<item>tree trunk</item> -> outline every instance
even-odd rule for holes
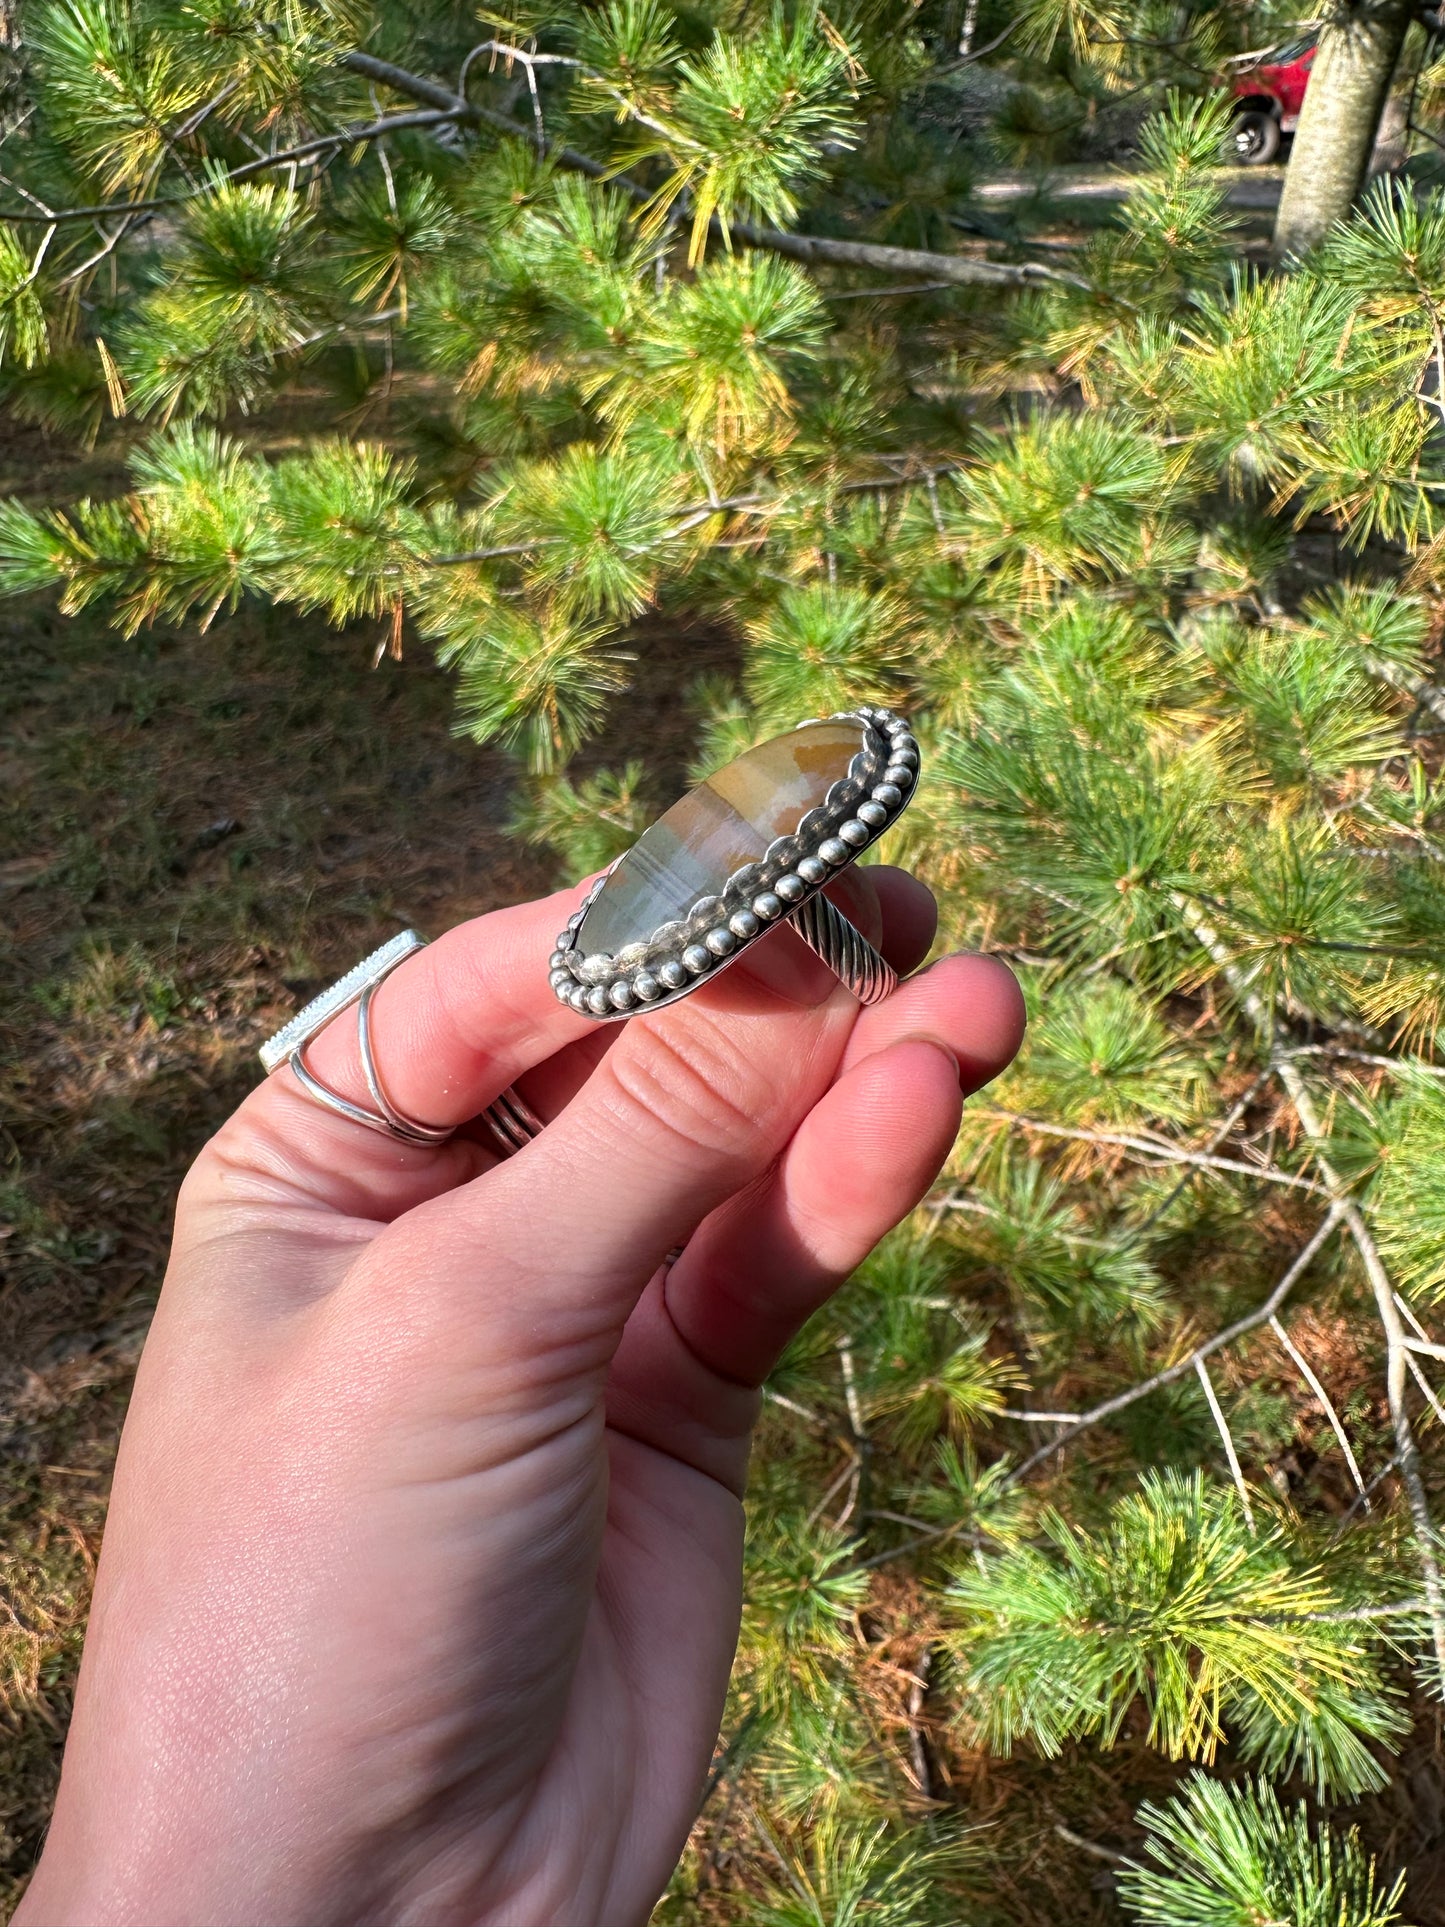
[[[1273,245],[1275,260],[1304,253],[1350,212],[1363,185],[1405,34],[1415,9],[1410,0],[1363,0],[1324,25],[1306,91],[1278,212]]]

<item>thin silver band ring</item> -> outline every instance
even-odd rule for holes
[[[412,1144],[436,1146],[456,1135],[453,1127],[429,1125],[402,1112],[387,1094],[375,1060],[370,1019],[371,998],[387,976],[427,941],[409,929],[362,960],[337,983],[318,996],[263,1045],[260,1054],[268,1073],[287,1063],[305,1092],[323,1107],[367,1129]],[[377,1109],[373,1111],[346,1098],[319,1079],[305,1062],[305,1049],[318,1034],[353,1004],[357,1007],[357,1037],[362,1072]],[[543,1130],[543,1123],[511,1086],[482,1112],[502,1156],[510,1155]]]

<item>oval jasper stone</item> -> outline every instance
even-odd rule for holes
[[[745,753],[679,800],[638,838],[604,885],[579,927],[577,943],[583,955],[616,954],[630,944],[646,942],[660,925],[683,918],[700,898],[721,893],[731,873],[760,859],[775,838],[793,834],[805,813],[822,803],[831,785],[845,776],[864,739],[858,723],[823,721],[807,724]]]

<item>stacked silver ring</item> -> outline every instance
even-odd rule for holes
[[[365,957],[335,984],[315,998],[261,1046],[260,1057],[268,1074],[286,1063],[309,1096],[333,1112],[368,1129],[417,1146],[436,1146],[456,1135],[453,1127],[428,1125],[403,1113],[387,1094],[375,1060],[369,1010],[375,991],[390,973],[427,942],[416,930],[406,930]],[[319,1079],[305,1062],[305,1049],[318,1033],[354,1004],[357,1008],[357,1039],[362,1072],[376,1111],[350,1101]],[[515,1090],[510,1088],[482,1113],[506,1157],[542,1131],[542,1122]]]

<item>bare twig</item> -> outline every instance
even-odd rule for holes
[[[855,1475],[858,1462],[856,1452],[848,1456],[842,1468],[826,1489],[809,1514],[805,1522],[806,1527],[810,1529],[814,1526],[838,1491]]]
[[[834,1524],[834,1529],[840,1531],[845,1526],[862,1499],[866,1465],[870,1449],[862,1407],[857,1388],[851,1338],[845,1334],[836,1340],[853,1452],[853,1463],[850,1469],[851,1483],[847,1502]]]
[[[1287,1623],[1327,1623],[1338,1624],[1366,1622],[1395,1617],[1411,1617],[1429,1615],[1429,1602],[1422,1598],[1385,1604],[1370,1605],[1332,1612],[1317,1612],[1291,1616]]]
[[[232,79],[216,94],[194,111],[181,125],[174,129],[169,138],[173,141],[183,140],[196,132],[208,117],[227,101],[237,90],[241,83],[239,79]]]
[[[1358,1051],[1333,1043],[1320,1045],[1304,1045],[1293,1047],[1287,1054],[1293,1058],[1313,1056],[1363,1063],[1386,1069],[1400,1076],[1422,1075],[1445,1079],[1445,1066],[1431,1064],[1419,1058],[1399,1058],[1383,1054]]]
[[[1125,1856],[1102,1846],[1076,1833],[1061,1823],[1055,1823],[1053,1827],[1054,1834],[1068,1844],[1079,1850],[1113,1865],[1124,1865],[1128,1864]]]
[[[1393,1294],[1394,1300],[1403,1317],[1416,1334],[1419,1340],[1428,1342],[1429,1335],[1412,1308],[1397,1289]]]
[[[982,59],[1002,45],[1019,24],[1019,19],[1015,18],[996,36],[982,47],[977,49],[961,50],[958,65],[972,64]]]
[[[972,1115],[994,1117],[1043,1135],[1128,1150],[1135,1158],[1147,1159],[1159,1167],[1182,1164],[1249,1176],[1263,1181],[1318,1193],[1326,1189],[1321,1183],[1302,1175],[1288,1172],[1267,1161],[1256,1163],[1189,1150],[1161,1137],[1104,1132],[1056,1124],[996,1107],[977,1107]]]
[[[932,1776],[923,1727],[923,1718],[933,1657],[931,1649],[925,1647],[918,1661],[916,1674],[910,1687],[907,1705],[910,1735],[910,1756],[913,1776],[919,1793],[928,1801],[934,1798]]]
[[[865,288],[821,291],[827,300],[838,301],[909,296],[943,291],[954,284],[944,281],[934,281],[876,288]]]
[[[764,1400],[792,1413],[811,1425],[827,1429],[827,1422],[822,1416],[796,1401],[769,1387],[763,1387]]]
[[[1252,1532],[1255,1528],[1255,1520],[1241,1466],[1230,1430],[1203,1358],[1196,1358],[1195,1369],[1223,1444],[1232,1479],[1236,1488],[1247,1524]]]
[[[1367,1507],[1370,1498],[1393,1472],[1398,1469],[1398,1454],[1393,1454],[1369,1479],[1363,1492],[1357,1495],[1343,1514],[1335,1521],[1331,1537],[1336,1540],[1364,1503]]]
[[[1195,1148],[1200,1155],[1213,1155],[1229,1136],[1243,1118],[1258,1092],[1268,1079],[1268,1071],[1259,1072],[1212,1132],[1204,1144]],[[1191,1181],[1186,1171],[1139,1227],[1139,1235],[1149,1229],[1166,1214]]]
[[[1445,1426],[1445,1409],[1414,1356],[1407,1349],[1406,1358],[1407,1368],[1426,1400],[1434,1416]]]
[[[142,216],[121,221],[101,247],[77,266],[61,277],[57,285],[63,287],[78,279],[109,256],[123,239],[150,217]]]
[[[1272,1316],[1269,1324],[1280,1345],[1291,1359],[1319,1401],[1334,1432],[1357,1490],[1366,1510],[1370,1508],[1361,1472],[1343,1425],[1323,1385],[1303,1355],[1290,1339],[1279,1319]]]

